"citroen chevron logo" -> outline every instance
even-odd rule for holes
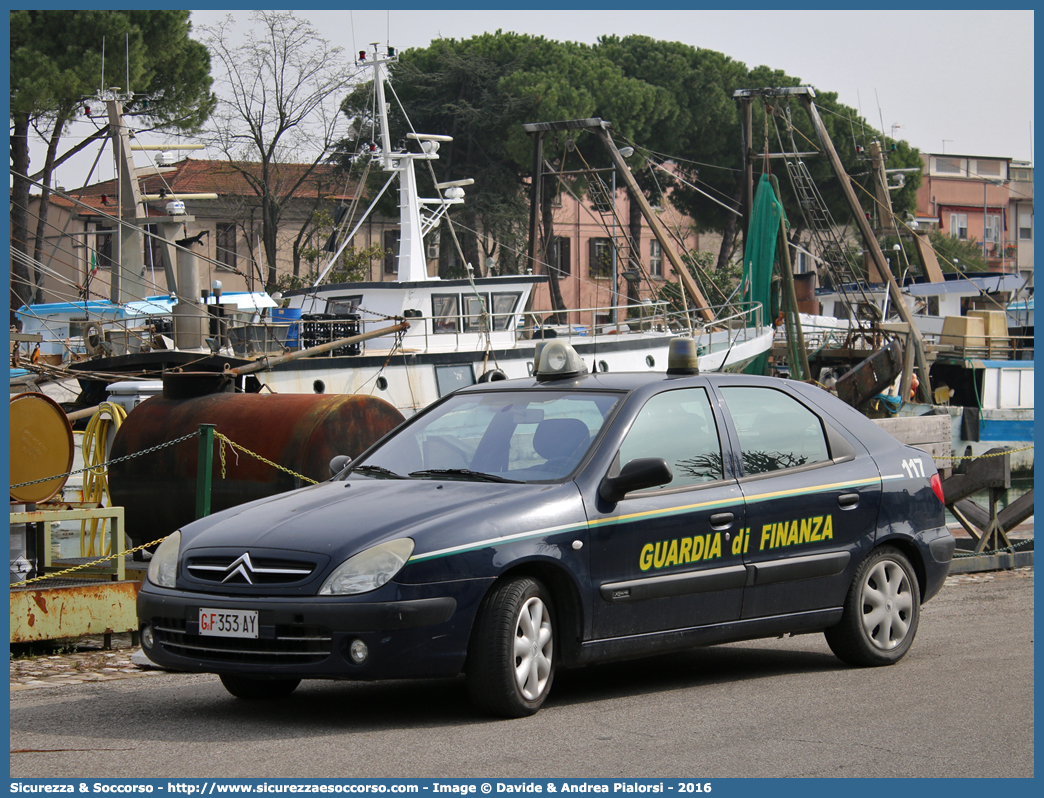
[[[226,575],[222,582],[227,582],[237,574],[241,575],[249,584],[254,584],[251,575],[254,570],[248,551],[243,554],[226,568]]]

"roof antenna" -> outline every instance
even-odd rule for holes
[[[105,62],[105,38],[103,35],[102,47],[101,70],[101,78],[99,90],[99,96],[104,92],[105,82],[104,74]]]
[[[716,369],[717,373],[722,373],[728,360],[729,355],[730,355],[735,342],[738,338],[738,332],[736,337],[730,340],[729,347],[723,359],[721,364],[717,370]]]
[[[131,96],[129,74],[129,33],[125,33],[126,65],[126,92],[129,100]]]

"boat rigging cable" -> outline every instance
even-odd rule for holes
[[[788,176],[806,226],[822,252],[835,251],[838,257],[843,258],[850,272],[856,273],[850,261],[845,243],[846,234],[836,234],[838,228],[827,206],[804,163],[791,157],[783,142],[776,119],[776,114],[772,112],[773,125],[780,151],[783,155]],[[850,296],[850,286],[853,281],[847,280],[836,264],[828,258],[822,258],[823,262],[852,318],[859,322],[859,315],[856,311],[857,301]],[[779,113],[784,119],[790,140],[790,148],[794,153],[798,152],[794,136],[796,130],[788,102],[785,112]],[[862,302],[873,307],[873,301],[866,292],[860,280],[855,280]],[[823,223],[817,225],[817,220],[810,215],[813,207],[818,211]],[[809,146],[818,150],[815,143],[808,139],[800,130],[796,132],[805,139]],[[768,123],[769,112],[766,104],[766,128]]]
[[[550,173],[556,176],[562,188],[576,201],[578,208],[582,208],[588,216],[597,221],[607,233],[611,231],[605,226],[604,219],[596,219],[595,215],[591,209],[562,177],[564,172],[554,170],[550,165],[545,162],[546,167]],[[725,295],[709,276],[698,262],[693,260],[693,264],[700,274],[721,296],[724,301],[723,306],[732,307],[732,299],[736,293],[735,288],[730,295]],[[664,228],[679,247],[683,252],[686,246],[681,234],[676,230]],[[654,289],[649,276],[644,268],[640,251],[634,258],[646,282]],[[693,328],[691,317],[688,310],[688,301],[683,290],[681,295],[686,309],[683,313],[688,327],[692,332]],[[601,283],[586,279],[578,274],[575,279],[598,288]],[[617,223],[623,229],[627,229],[618,215]],[[588,164],[584,161],[587,171],[593,171]],[[642,149],[643,153],[652,152]],[[659,166],[654,161],[653,166]]]
[[[705,282],[702,287],[705,291],[709,284],[724,299],[724,305],[733,310],[738,310],[732,306],[731,298],[736,294],[735,288],[729,296],[724,293],[710,277],[698,261],[691,261]],[[727,209],[735,213],[740,214],[717,200],[697,187],[671,172],[662,165],[650,160],[651,165],[663,171],[671,177],[702,194],[712,201],[717,202]],[[683,237],[677,229],[668,229],[665,224],[664,229],[668,232],[681,251],[685,251],[686,247]],[[651,290],[655,290],[650,277],[645,271],[640,252],[636,259],[638,263],[642,268],[642,273]],[[691,330],[692,323],[687,311],[685,315]],[[685,298],[684,289],[680,295]],[[665,193],[660,189],[661,197]],[[684,299],[687,308],[688,300]],[[617,224],[621,224],[619,218]]]
[[[616,197],[610,197],[608,203],[615,225],[621,229],[627,244],[625,251],[631,264],[637,266],[642,279],[649,286],[650,292],[655,290],[648,272],[642,260],[640,251],[636,254],[630,244],[630,239],[627,232],[628,226],[624,224],[617,211]],[[558,178],[559,184],[564,187],[578,203],[578,208],[584,208],[592,219],[596,218],[591,208],[583,203],[572,189],[565,182],[559,173]],[[588,173],[595,174],[593,169],[578,148],[573,149]],[[606,233],[610,233],[605,224],[603,216],[596,219]],[[598,178],[601,187],[608,195],[609,188]],[[612,247],[617,250],[615,236],[613,236]]]
[[[652,162],[653,167],[657,169],[665,172],[682,184],[705,197],[711,201],[719,205],[734,215],[742,217],[742,212],[723,201],[716,198],[693,183],[686,180],[681,176],[673,174],[661,164]]]

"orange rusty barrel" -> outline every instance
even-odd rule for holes
[[[354,458],[405,419],[394,406],[379,398],[359,395],[257,394],[216,393],[185,399],[156,396],[141,403],[126,417],[113,442],[109,461],[159,446],[199,430],[201,424],[214,424],[216,432],[294,475],[225,444],[224,463],[222,467],[219,442],[215,441],[211,506],[213,512],[309,484],[294,473],[320,482],[330,477],[329,462],[340,453]],[[199,436],[109,466],[109,483],[113,504],[124,506],[127,532],[136,546],[156,540],[195,519]]]
[[[10,399],[10,485],[19,485],[27,482],[34,483],[11,489],[10,493],[12,501],[23,504],[42,503],[58,494],[65,485],[72,467],[74,455],[74,444],[72,428],[64,411],[55,401],[42,393],[28,392],[12,395]],[[38,482],[48,477],[55,478]]]

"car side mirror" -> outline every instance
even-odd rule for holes
[[[669,483],[673,478],[672,470],[664,458],[651,458],[638,458],[627,463],[616,477],[605,477],[599,487],[599,494],[602,499],[615,504],[629,492]]]
[[[349,455],[337,455],[331,459],[329,466],[332,476],[336,477],[339,474],[351,463],[352,459]]]

